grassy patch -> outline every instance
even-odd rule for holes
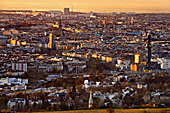
[[[155,109],[157,108],[152,109],[154,108],[150,109],[148,108],[146,109],[115,109],[115,113],[170,113],[170,108],[161,108]],[[106,109],[89,109],[85,110],[76,110],[62,111],[50,111],[36,112],[30,112],[33,113],[56,113],[54,112],[59,113],[106,113]],[[20,113],[27,113],[25,112],[17,112]]]

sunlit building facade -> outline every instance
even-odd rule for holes
[[[56,48],[55,41],[55,34],[51,33],[50,35],[49,33],[49,39],[48,48],[55,49]]]

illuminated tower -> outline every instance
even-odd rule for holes
[[[131,21],[131,23],[132,25],[134,20],[132,16]]]
[[[50,34],[49,35],[49,39],[48,48],[55,49],[56,48],[55,41],[55,35],[56,34],[52,33]]]
[[[136,53],[135,56],[135,63],[139,64],[140,62],[140,53]]]
[[[92,92],[90,91],[89,104],[89,108],[91,108],[93,103]]]
[[[150,70],[151,60],[151,47],[152,49],[151,42],[151,35],[149,33],[148,38],[148,46],[147,44],[148,52],[148,70]]]

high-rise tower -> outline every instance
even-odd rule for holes
[[[52,33],[50,34],[49,35],[49,39],[48,48],[55,49],[56,48],[55,39],[55,35],[56,34]]]
[[[131,20],[131,24],[133,24],[134,20],[132,16]]]
[[[64,8],[64,15],[68,15],[69,13],[69,8]]]
[[[89,108],[91,108],[93,103],[92,92],[90,91],[89,104]]]

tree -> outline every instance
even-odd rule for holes
[[[51,85],[51,87],[54,85],[55,79],[53,79]]]
[[[92,108],[96,108],[97,106],[97,105],[94,101],[92,104]]]
[[[107,102],[107,106],[112,107],[112,105],[113,105],[111,100],[107,97],[106,98],[104,101],[106,104]]]
[[[53,104],[52,106],[52,110],[56,110],[56,106],[57,108],[56,104]]]
[[[14,96],[16,96],[16,98],[23,98],[23,94],[22,93],[18,93]]]
[[[96,101],[96,105],[99,107],[104,105],[103,102],[103,100],[99,98],[95,99]]]
[[[128,106],[130,106],[132,102],[130,95],[131,94],[126,94],[126,95],[124,99],[124,103]]]
[[[26,101],[26,107],[30,106],[29,105],[29,96],[27,94]]]
[[[37,103],[34,102],[33,107],[35,110],[37,107]]]
[[[1,96],[0,97],[0,109],[5,109],[6,108],[7,109],[8,108],[6,103],[7,103],[9,99],[10,98],[4,95],[3,95]]]
[[[75,81],[76,85],[83,84],[84,83],[85,77],[82,76],[80,77]]]
[[[76,96],[76,89],[74,85],[73,88],[71,92],[69,93],[72,99],[75,100]]]
[[[96,77],[100,76],[99,75],[99,70],[97,70],[96,73]]]
[[[90,76],[91,76],[92,72],[91,71],[87,74]]]
[[[54,50],[51,50],[50,55],[55,55],[56,54]]]
[[[28,113],[31,113],[32,112],[32,108],[29,108]]]
[[[67,87],[67,83],[65,81],[62,85],[63,88],[66,88]]]
[[[106,113],[114,113],[116,111],[112,108],[110,108],[106,110]]]
[[[47,108],[47,111],[50,111],[51,109],[51,107],[49,105]]]
[[[76,89],[79,91],[81,91],[83,87],[83,84],[79,84],[81,85],[76,85]]]

